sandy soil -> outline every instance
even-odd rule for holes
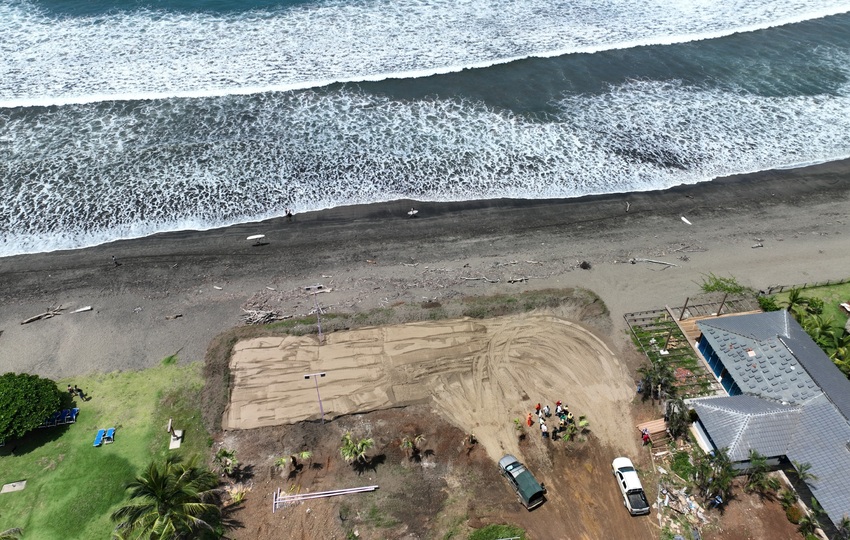
[[[328,372],[319,382],[326,418],[407,405],[430,399],[444,417],[467,433],[473,432],[495,462],[506,453],[519,454],[513,419],[524,419],[539,401],[554,409],[556,399],[565,402],[576,416],[586,414],[602,442],[632,452],[637,448],[621,435],[633,428],[628,404],[635,394],[628,371],[603,341],[579,325],[556,316],[541,313],[481,320],[452,320],[360,329],[329,334],[321,347],[316,336],[254,339],[237,343],[231,362],[231,400],[223,421],[223,429],[247,429],[318,418],[319,412],[313,381],[304,381],[302,374]]]

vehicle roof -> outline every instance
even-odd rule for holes
[[[626,484],[626,490],[639,489],[643,489],[637,473],[630,459],[623,457],[615,459],[612,464],[613,468],[621,473]]]

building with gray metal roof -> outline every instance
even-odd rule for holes
[[[786,310],[765,313],[706,319],[696,323],[701,332],[698,348],[730,396],[690,399],[688,403],[697,413],[700,426],[715,448],[727,448],[731,460],[739,462],[747,461],[751,449],[769,458],[786,457],[793,462],[808,463],[817,479],[807,481],[808,487],[836,526],[845,515],[850,515],[850,490],[847,485],[850,474],[850,382]]]

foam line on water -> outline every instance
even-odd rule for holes
[[[530,57],[546,57],[656,44],[668,44],[712,38],[850,12],[847,0],[759,0],[744,5],[680,0],[528,0],[512,3],[490,0],[429,0],[363,0],[355,2],[328,2],[271,10],[224,14],[141,11],[117,12],[95,17],[50,17],[29,1],[13,1],[0,4],[0,107],[59,105],[117,99],[124,100],[175,97],[202,97],[304,89],[337,82],[366,81],[425,76],[488,66]]]
[[[850,89],[846,84],[836,93],[809,96],[765,97],[734,89],[698,88],[679,83],[640,81],[619,85],[599,95],[566,96],[556,104],[557,114],[546,120],[527,118],[466,101],[430,100],[403,102],[344,90],[182,100],[115,102],[44,109],[0,110],[0,256],[78,247],[172,230],[203,229],[279,216],[287,206],[302,211],[404,198],[443,201],[501,198],[560,198],[605,193],[653,190],[730,175],[850,157]]]

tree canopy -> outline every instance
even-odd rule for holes
[[[59,409],[61,401],[61,392],[54,381],[31,374],[16,374],[10,372],[0,376],[0,440],[20,437],[38,426],[54,412]]]

